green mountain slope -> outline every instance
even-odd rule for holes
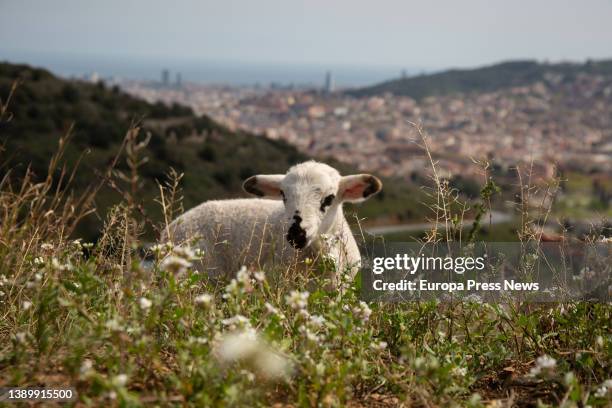
[[[529,60],[506,62],[474,69],[454,69],[432,74],[392,80],[373,86],[349,91],[348,93],[354,96],[370,96],[388,92],[397,95],[409,96],[418,100],[428,96],[475,92],[488,92],[513,86],[520,86],[543,80],[547,74],[562,75],[561,80],[568,80],[581,73],[607,75],[612,75],[612,60],[592,61],[582,64],[569,63],[547,64]]]
[[[125,94],[117,88],[109,89],[103,85],[63,80],[44,70],[22,65],[3,63],[0,67],[0,97],[6,98],[14,81],[19,80],[20,84],[9,105],[12,118],[9,122],[0,123],[0,141],[4,149],[0,153],[0,178],[10,169],[13,175],[22,176],[29,165],[38,177],[45,177],[51,155],[57,150],[58,140],[74,123],[74,135],[66,151],[65,158],[68,168],[74,165],[80,156],[84,155],[73,184],[76,195],[97,179],[114,157],[130,124],[136,122],[142,125],[141,135],[150,134],[150,142],[144,154],[149,160],[141,169],[143,181],[140,199],[147,216],[156,221],[160,219],[159,205],[154,201],[158,193],[157,180],[163,180],[171,167],[185,174],[182,183],[185,209],[210,199],[245,196],[241,189],[242,180],[256,173],[283,173],[290,165],[309,159],[288,144],[243,132],[233,132],[204,116],[197,118],[189,108],[178,106],[167,107],[161,104],[150,104]],[[426,210],[420,203],[424,197],[416,188],[387,180],[384,193],[359,208],[359,216],[373,218],[384,215],[402,219],[422,216]],[[98,214],[89,217],[82,224],[78,234],[89,239],[95,238],[107,211],[120,197],[116,190],[109,187],[101,190],[97,197]],[[345,173],[353,172],[352,168],[327,160]],[[119,170],[128,171],[123,158],[118,165]],[[148,234],[153,237],[150,228]]]

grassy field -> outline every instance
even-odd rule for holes
[[[62,168],[62,154],[72,152],[68,139],[61,137],[57,154],[45,160],[47,172],[35,177],[25,169],[6,170],[0,184],[0,387],[74,387],[78,396],[74,406],[181,406],[240,407],[267,406],[340,407],[451,406],[490,407],[533,406],[597,407],[610,406],[612,395],[612,307],[608,304],[577,302],[559,304],[424,302],[390,304],[361,302],[358,282],[345,282],[337,290],[325,290],[329,265],[310,264],[304,273],[291,266],[227,272],[233,277],[225,281],[212,281],[192,269],[194,260],[210,255],[164,242],[148,250],[150,262],[142,262],[146,230],[161,228],[181,211],[181,185],[194,186],[172,171],[155,195],[142,193],[147,175],[140,175],[144,158],[151,153],[137,129],[131,129],[120,144],[124,154],[98,169],[102,178],[85,189],[73,187],[72,168]],[[449,221],[454,230],[432,236],[436,239],[458,239],[458,209],[465,208],[446,184],[436,179],[432,200],[438,204],[425,210]],[[478,237],[530,240],[535,236],[531,227],[499,225],[499,233],[488,230],[483,220]],[[95,243],[79,238],[79,224],[94,213],[101,217]],[[387,198],[373,200],[375,211],[401,210],[402,194],[391,192]],[[101,188],[113,188],[121,199],[96,212]],[[479,214],[496,189],[492,184],[482,188]],[[0,124],[10,118],[6,105],[0,104]],[[145,199],[149,209],[141,211]]]
[[[561,184],[562,190],[560,195],[553,206],[553,212],[561,217],[571,218],[578,220],[590,219],[607,217],[608,219],[612,218],[612,207],[608,204],[612,195],[612,177],[608,176],[596,177],[575,172],[564,175],[564,180]]]
[[[519,240],[517,231],[520,227],[515,223],[509,222],[488,226],[486,225],[479,229],[478,233],[476,234],[475,239],[479,241],[502,242],[515,242]],[[419,231],[394,233],[384,235],[384,238],[389,241],[404,242],[412,242],[422,240],[426,238],[430,231],[426,230]],[[472,226],[467,225],[462,227],[462,236],[467,237],[472,229]]]
[[[78,393],[77,406],[320,406],[324,407],[465,406],[475,407],[528,406],[609,406],[612,394],[611,371],[611,305],[581,302],[558,304],[427,302],[395,304],[367,303],[359,300],[358,282],[346,282],[337,290],[324,290],[325,266],[312,265],[306,275],[289,266],[275,269],[231,271],[234,279],[214,283],[191,268],[192,262],[205,254],[165,242],[151,249],[154,260],[146,269],[140,259],[140,232],[145,221],[138,210],[137,178],[133,189],[125,191],[125,200],[110,210],[96,244],[70,237],[83,214],[91,211],[92,202],[69,194],[70,189],[55,190],[56,182],[52,177],[38,183],[28,179],[1,183],[0,206],[3,215],[0,236],[0,386],[72,386]],[[174,198],[179,194],[173,181],[164,186],[160,219],[171,217]],[[134,154],[137,139],[128,137],[125,148]]]

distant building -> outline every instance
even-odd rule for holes
[[[408,74],[407,76],[407,72],[406,69],[402,69],[401,74],[401,78],[403,79],[407,78]]]
[[[180,88],[182,84],[182,76],[180,72],[179,71],[176,75],[176,80],[175,84],[177,88]]]
[[[335,89],[333,76],[331,71],[327,71],[326,74],[325,78],[324,91],[328,93],[330,93],[334,92],[334,87]]]
[[[170,74],[169,70],[165,69],[163,71],[162,69],[161,81],[162,85],[167,86],[169,85],[170,79]]]

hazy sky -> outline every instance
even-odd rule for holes
[[[612,57],[612,0],[567,1],[563,0],[503,0],[423,0],[419,1],[381,0],[222,0],[218,1],[196,0],[103,0],[0,0],[0,61],[4,52],[36,52],[187,59],[194,59],[267,63],[296,63],[418,67],[432,69],[454,66],[471,66],[518,58],[530,58],[556,60]]]

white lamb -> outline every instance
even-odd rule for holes
[[[349,272],[353,277],[361,263],[360,252],[343,213],[342,204],[346,202],[361,202],[380,191],[383,185],[378,178],[368,174],[351,175],[342,177],[337,170],[323,163],[309,161],[291,167],[286,174],[252,176],[244,182],[243,189],[247,192],[262,198],[208,201],[188,211],[170,224],[162,239],[178,243],[195,240],[204,253],[204,260],[196,267],[214,276],[227,275],[234,272],[242,265],[262,267],[266,265],[298,263],[308,257],[316,258],[321,255],[335,262],[336,271]],[[336,284],[336,274],[331,277]]]

